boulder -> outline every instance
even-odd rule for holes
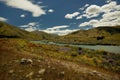
[[[33,63],[32,59],[21,58],[23,59],[20,60],[20,64],[26,65],[27,64],[32,64]]]
[[[40,74],[44,74],[46,70],[47,69],[42,69],[37,72]]]

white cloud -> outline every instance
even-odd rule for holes
[[[83,7],[79,9],[79,10],[83,11],[85,8]]]
[[[0,21],[7,22],[5,21],[9,20],[3,17],[0,17]]]
[[[120,10],[120,6],[119,4],[118,6],[116,1],[110,1],[110,2],[102,6],[94,5],[89,6],[85,11],[85,14],[81,15],[82,16],[89,18],[98,17],[100,13],[105,13],[103,14],[111,12],[118,10]]]
[[[53,34],[57,34],[61,36],[64,35],[66,35],[70,33],[78,30],[78,29],[69,30],[71,29],[65,29],[63,28],[68,28],[70,26],[66,25],[62,25],[60,26],[55,26],[51,28],[48,28],[44,30],[40,30],[38,31],[43,31],[47,33]],[[62,29],[62,30],[61,31],[61,29]]]
[[[35,22],[31,22],[27,24],[30,26],[35,26],[39,23]]]
[[[53,9],[49,9],[48,12],[53,13],[55,11]]]
[[[101,13],[103,14],[100,16],[99,15],[99,19],[95,18],[97,19],[93,19],[86,22],[81,23],[79,26],[79,27],[90,26],[94,27],[107,26],[113,26],[120,25],[120,5],[116,3],[118,2],[115,1],[110,1],[110,2],[104,5],[100,6],[94,5],[95,6],[92,5],[88,7],[85,11],[86,11],[85,14],[80,15],[80,16],[89,18],[96,17]],[[78,18],[79,20],[79,15]]]
[[[89,22],[84,22],[80,24],[79,27],[82,27],[90,25],[89,24]]]
[[[115,12],[112,12],[108,13],[102,15],[104,16],[102,16],[104,20],[111,20],[115,19],[120,18],[120,11],[113,11]]]
[[[36,28],[31,26],[30,27],[25,29],[27,31],[31,32],[36,30]]]
[[[88,18],[95,17],[99,15],[100,12],[101,14],[101,8],[99,6],[95,5],[93,5],[89,6],[86,10],[86,14],[89,16],[85,16]]]
[[[27,15],[23,14],[19,16],[22,18],[27,17],[25,16]]]
[[[76,18],[78,21],[78,19],[82,19],[84,17],[81,15]]]
[[[84,11],[83,10],[87,7],[90,5],[89,4],[85,4],[84,6],[79,9],[80,10]]]
[[[120,11],[115,11],[117,12],[113,12],[102,15],[104,16],[99,20],[93,19],[87,22],[82,23],[78,26],[80,27],[89,26],[95,27],[108,26],[113,26],[120,25]]]
[[[78,30],[79,29],[75,29],[71,30],[69,29],[66,29],[62,30],[52,30],[54,31],[46,30],[41,30],[39,31],[43,31],[47,33],[53,34],[57,34],[61,36],[66,35],[70,33]]]
[[[109,3],[113,0],[106,0],[107,3]]]
[[[75,12],[71,14],[66,14],[65,17],[67,19],[71,19],[79,15],[81,13],[77,12]]]
[[[55,26],[51,28],[47,28],[47,30],[53,31],[51,30],[57,30],[65,28],[66,28],[70,27],[67,25],[64,25],[60,26]]]
[[[101,8],[103,12],[109,12],[113,10],[114,10],[117,5],[118,4],[114,1],[111,2],[102,6]]]
[[[37,28],[40,24],[37,22],[31,22],[25,25],[21,25],[20,27],[25,29],[25,30],[30,32],[33,31],[37,30]]]
[[[38,17],[42,15],[46,14],[44,10],[43,11],[42,7],[36,4],[33,4],[32,1],[28,0],[0,0],[1,1],[5,3],[6,5],[14,8],[19,9],[30,12],[32,13],[33,17]]]
[[[85,4],[85,7],[88,7],[89,5],[90,4]]]

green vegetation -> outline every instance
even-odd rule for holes
[[[46,33],[39,31],[32,32],[28,32],[24,30],[20,29],[16,27],[3,22],[0,22],[0,38],[20,38],[30,40],[39,40],[48,39],[52,37],[53,36]],[[55,34],[54,37],[56,37]]]
[[[71,61],[76,62],[79,64],[84,64],[92,66],[106,69],[112,71],[119,72],[120,68],[120,62],[119,57],[120,59],[120,54],[116,54],[107,52],[101,50],[97,50],[83,49],[79,50],[79,48],[77,47],[72,47],[66,46],[68,47],[64,46],[62,47],[53,45],[39,44],[40,48],[38,49],[37,50],[37,51],[42,53],[43,55],[48,56],[52,58],[56,58],[58,59]]]
[[[77,48],[78,47],[73,47],[65,46],[61,47],[53,45],[49,45],[39,44],[29,43],[28,41],[21,39],[0,39],[0,63],[0,80],[32,80],[30,79],[37,80],[41,79],[46,80],[56,80],[60,79],[69,80],[93,80],[93,78],[96,80],[101,80],[105,79],[106,80],[110,80],[114,78],[114,80],[118,80],[119,78],[118,74],[119,68],[115,68],[118,67],[119,67],[119,60],[118,58],[120,57],[118,54],[117,56],[114,54],[111,55],[108,53],[101,51],[95,51]],[[107,66],[105,63],[106,68],[107,67],[107,70],[102,69],[101,68],[97,69],[97,68],[93,66],[97,66],[101,64],[102,63],[102,59],[104,59],[108,56],[105,55],[109,55],[110,58],[109,59],[113,58],[113,59],[115,63],[114,65],[110,67],[108,65],[110,65],[112,65],[111,62],[105,62],[108,64]],[[24,60],[28,60],[30,62],[28,63],[24,62],[24,65],[23,62]],[[112,70],[116,72],[116,73],[109,71],[111,72],[107,71],[108,70]],[[80,51],[79,53],[76,51],[80,50],[84,51],[81,53]],[[102,58],[101,55],[104,55],[105,58]],[[117,78],[113,76],[110,75],[114,75],[118,77]],[[116,69],[111,69],[111,67],[114,68]]]
[[[40,31],[34,31],[30,33],[32,33],[38,35],[36,36],[41,36],[43,40],[52,40],[58,38],[59,38],[59,36],[55,34],[50,34]]]
[[[63,46],[59,46],[52,44],[37,44],[29,41],[36,40],[40,40],[53,41],[62,43],[83,44],[103,44],[120,45],[120,28],[119,26],[113,27],[104,27],[92,29],[86,31],[82,30],[75,32],[72,33],[68,35],[59,37],[59,36],[54,35],[45,33],[40,31],[30,32],[25,31],[18,28],[2,22],[0,22],[0,75],[0,80],[94,80],[119,80],[120,78],[119,73],[120,75],[120,54],[116,54],[107,52],[100,50],[94,50],[86,49],[78,47],[72,47],[68,45]]]
[[[100,27],[92,29],[86,30],[80,30],[64,36],[60,37],[60,39],[57,39],[53,40],[53,41],[61,43],[66,43],[70,44],[68,43],[73,44],[92,44],[97,45],[95,44],[106,45],[120,45],[120,26],[116,26],[112,27]]]
[[[92,44],[97,45],[95,44],[106,45],[120,45],[120,26],[108,27],[100,27],[92,29],[86,30],[80,30],[64,36],[59,36],[54,34],[50,34],[40,31],[27,32],[27,31],[20,29],[14,26],[12,26],[6,23],[2,22],[0,22],[0,38],[20,38],[30,40],[43,40],[56,42],[61,43],[76,44]]]

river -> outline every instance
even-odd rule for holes
[[[108,52],[119,53],[120,53],[120,46],[116,46],[108,45],[80,45],[68,44],[64,44],[51,42],[37,41],[30,41],[32,42],[42,44],[52,44],[60,46],[65,46],[66,45],[80,47],[90,49],[99,50],[103,50]]]

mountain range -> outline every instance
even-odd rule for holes
[[[26,31],[15,26],[13,26],[9,24],[2,22],[0,22],[0,38],[20,38],[30,40],[41,40],[46,39],[50,38],[48,39],[52,38],[52,34],[48,34],[44,32],[40,31],[36,31],[30,32]]]
[[[106,26],[94,28],[87,30],[80,30],[76,31],[64,36],[60,36],[53,34],[49,34],[41,31],[37,31],[29,32],[21,29],[15,26],[13,26],[3,22],[0,22],[0,38],[20,38],[30,40],[45,40],[61,43],[77,44],[99,44],[114,45],[120,45],[120,26]]]
[[[76,31],[67,35],[61,37],[59,42],[63,42],[62,43],[64,42],[66,43],[81,44],[107,44],[105,45],[110,44],[120,44],[120,26],[112,26],[114,27],[108,26],[102,26],[104,27],[99,27],[87,30],[82,30]]]

